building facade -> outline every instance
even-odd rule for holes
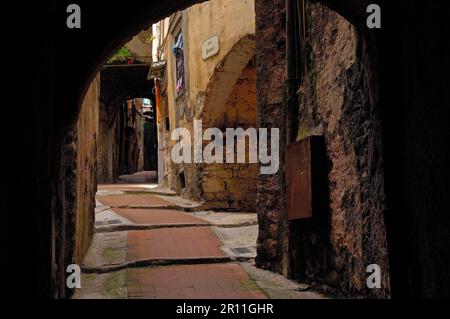
[[[193,6],[173,14],[169,17],[153,25],[153,65],[164,65],[164,69],[151,68],[150,75],[158,88],[157,107],[159,114],[159,141],[161,150],[160,161],[164,163],[163,175],[161,179],[162,184],[175,190],[187,198],[204,201],[211,209],[240,210],[256,210],[256,190],[257,164],[238,164],[226,163],[222,164],[190,163],[175,164],[171,158],[171,151],[177,141],[171,139],[172,131],[177,128],[187,128],[193,138],[195,121],[202,121],[202,129],[216,128],[222,131],[224,140],[226,128],[256,128],[256,71],[254,58],[255,54],[255,17],[253,1],[234,1],[214,0]]]

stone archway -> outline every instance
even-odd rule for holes
[[[24,286],[32,285],[29,294],[47,297],[63,297],[65,292],[61,290],[64,280],[64,265],[59,262],[66,253],[59,248],[72,245],[65,241],[63,230],[57,227],[64,204],[64,196],[61,185],[64,179],[62,164],[64,139],[76,122],[84,98],[91,82],[109,56],[130,39],[135,34],[152,23],[171,13],[202,1],[192,0],[176,0],[157,3],[146,2],[123,6],[115,6],[105,2],[83,3],[83,26],[81,30],[68,30],[59,15],[64,15],[68,1],[62,1],[46,6],[41,3],[29,6],[30,16],[21,20],[30,22],[37,16],[44,16],[50,13],[52,18],[35,26],[29,33],[29,47],[33,47],[40,59],[37,67],[33,69],[35,79],[29,105],[29,113],[37,115],[29,128],[36,133],[35,142],[24,154],[23,158],[31,159],[34,163],[31,182],[28,189],[36,195],[27,204],[27,210],[34,212],[24,230],[24,243],[36,242],[35,256],[31,257],[40,267],[33,270],[32,279],[24,277]],[[284,123],[283,113],[285,72],[285,0],[257,0],[256,5],[256,47],[258,83],[258,121],[266,128]],[[276,220],[275,213],[282,214],[283,210],[276,204],[279,186],[276,178],[259,180],[259,187],[270,193],[260,193],[261,198],[265,197],[272,204],[264,208],[260,217],[264,225],[261,234],[265,237],[260,250],[262,258],[266,260],[274,259],[281,260],[280,256],[270,256],[271,247],[277,247],[280,228],[266,226],[270,219]],[[241,69],[232,71],[234,83],[253,55],[246,55],[239,64]],[[17,256],[18,263],[25,266],[17,269],[17,278],[28,271],[26,257]],[[213,124],[217,119],[217,114],[205,107],[204,114]],[[226,98],[229,94],[219,97],[221,110],[225,112]],[[211,99],[219,87],[211,87],[206,98]],[[64,239],[59,245],[54,245],[59,237]],[[231,93],[233,84],[226,86]],[[41,38],[44,33],[53,37]],[[342,2],[332,1],[340,7]],[[71,216],[65,216],[65,220],[70,221]],[[228,70],[225,63],[222,70]],[[269,206],[272,212],[266,211]]]
[[[197,99],[197,117],[201,118],[205,127],[223,127],[223,120],[227,107],[226,103],[231,93],[243,70],[248,64],[255,54],[255,48],[256,44],[254,35],[247,35],[239,40],[221,62],[217,65],[214,73],[209,82],[206,92],[202,93]]]
[[[22,207],[24,212],[29,212],[27,222],[22,229],[23,235],[11,252],[11,258],[17,261],[11,287],[11,294],[47,298],[61,298],[66,296],[64,289],[66,276],[65,265],[73,261],[73,257],[66,253],[73,250],[74,240],[71,232],[60,226],[65,224],[73,228],[74,216],[64,211],[65,195],[63,186],[67,178],[67,172],[63,172],[64,152],[71,152],[63,147],[69,135],[75,126],[85,97],[91,84],[108,57],[127,42],[141,30],[171,13],[203,1],[195,0],[176,0],[157,3],[137,1],[125,6],[116,6],[106,1],[82,2],[82,29],[68,29],[65,22],[67,16],[66,9],[71,1],[51,1],[30,4],[25,8],[19,3],[15,11],[11,7],[11,12],[20,12],[23,19],[13,28],[20,31],[25,25],[22,21],[34,21],[39,16],[39,22],[28,30],[27,47],[33,49],[33,54],[38,63],[32,68],[27,67],[23,70],[15,69],[16,74],[27,74],[33,79],[27,94],[26,113],[33,117],[22,140],[26,142],[23,155],[16,154],[18,158],[27,159],[27,164],[17,160],[13,167],[33,167],[21,178],[14,178],[18,183],[16,190],[26,179],[32,197]],[[23,199],[11,196],[6,205],[12,208]],[[17,54],[17,58],[23,61],[29,59],[28,49]],[[36,265],[30,271],[30,263]],[[22,216],[16,223],[20,225]],[[17,217],[11,216],[15,223]],[[33,132],[31,139],[28,132]]]
[[[60,282],[64,281],[64,269],[58,264],[65,252],[61,249],[66,243],[55,244],[62,231],[56,227],[61,217],[68,220],[73,216],[62,216],[61,187],[64,177],[62,170],[64,138],[75,123],[89,84],[108,56],[144,27],[175,11],[201,1],[191,0],[172,0],[174,1],[131,3],[124,6],[115,6],[105,1],[83,2],[83,26],[81,30],[67,30],[63,19],[69,1],[51,1],[47,3],[15,4],[22,18],[14,20],[12,30],[25,29],[27,50],[15,50],[16,61],[29,61],[29,47],[38,61],[32,68],[26,63],[17,64],[15,83],[23,83],[23,74],[29,75],[31,89],[19,88],[17,96],[26,96],[28,102],[23,107],[23,112],[33,117],[26,130],[15,130],[14,142],[24,140],[24,145],[10,147],[15,152],[14,161],[7,169],[11,174],[9,189],[17,191],[7,195],[5,207],[18,214],[7,214],[10,225],[22,225],[20,236],[16,236],[10,259],[16,261],[10,277],[14,280],[9,290],[11,294],[58,298],[65,295],[60,289]],[[384,133],[390,161],[388,175],[390,183],[391,210],[398,216],[392,227],[392,233],[400,233],[393,238],[399,240],[396,251],[402,260],[398,272],[402,272],[406,294],[411,285],[417,295],[436,296],[440,289],[448,295],[448,262],[442,259],[449,247],[445,240],[445,219],[448,180],[444,163],[447,146],[448,119],[442,101],[448,99],[448,91],[439,82],[444,76],[436,76],[436,71],[445,73],[446,67],[442,63],[449,54],[438,45],[447,26],[443,6],[432,2],[415,1],[379,1],[389,8],[388,22],[395,26],[382,34],[383,40],[376,39],[377,47],[368,41],[368,56],[372,58],[378,54],[391,69],[385,69],[379,83],[384,83],[381,103],[389,108]],[[285,0],[256,0],[256,46],[258,85],[258,119],[261,126],[270,128],[285,123],[286,35],[284,31],[286,19]],[[280,237],[286,223],[277,215],[283,215],[283,178],[279,175],[258,179],[260,219],[259,265],[283,271],[286,261],[283,256],[288,246]],[[308,0],[324,4],[350,21],[361,31],[363,25],[367,0]],[[422,277],[409,284],[411,268]],[[20,190],[25,184],[30,195],[25,202]],[[31,27],[23,21],[34,21],[38,18],[47,16]],[[424,237],[414,236],[412,244],[407,242],[411,234],[425,233]],[[15,37],[12,42],[19,47],[23,37]],[[15,118],[17,110],[9,107],[10,113],[9,118]],[[413,258],[430,254],[430,258],[423,258],[418,262]],[[381,69],[381,63],[372,68],[375,73]],[[419,40],[424,39],[430,45],[427,49]],[[436,184],[443,191],[433,194]],[[407,32],[413,23],[417,32]],[[405,85],[399,89],[399,78],[404,80]],[[438,146],[430,151],[430,140]],[[29,168],[25,174],[17,175],[25,167]],[[367,40],[373,40],[371,35],[366,32]],[[411,255],[403,251],[420,253]],[[392,24],[399,18],[400,24]],[[405,223],[407,230],[401,231]]]
[[[197,118],[202,120],[203,128],[219,128],[225,134],[225,128],[256,128],[257,118],[256,113],[256,69],[254,60],[256,43],[254,35],[246,35],[236,42],[231,49],[217,65],[207,87],[206,91],[198,96],[196,108]],[[200,169],[202,181],[200,193],[203,199],[215,209],[222,209],[236,211],[256,211],[256,187],[258,171],[258,164],[244,163],[202,164]],[[248,148],[245,149],[247,161],[249,160]],[[224,147],[224,155],[226,151]]]

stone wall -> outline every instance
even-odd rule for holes
[[[297,140],[313,135],[322,135],[325,139],[328,160],[330,164],[328,178],[330,199],[329,215],[325,223],[319,225],[316,217],[306,221],[286,222],[285,201],[284,158],[280,160],[280,173],[273,176],[259,176],[257,206],[260,225],[257,264],[261,267],[279,271],[287,276],[311,283],[319,284],[319,288],[336,288],[345,294],[379,297],[389,296],[389,270],[387,257],[386,233],[383,219],[385,210],[380,124],[377,86],[366,40],[351,24],[338,14],[324,6],[306,1],[306,49],[303,53],[306,59],[306,71],[298,91],[299,105],[297,127]],[[287,107],[285,96],[286,62],[285,31],[281,26],[285,26],[285,14],[284,1],[275,2],[275,10],[269,10],[266,1],[257,1],[257,18],[258,93],[258,118],[261,127],[281,126],[280,154],[284,154],[286,139]],[[366,267],[370,264],[378,264],[381,268],[383,289],[370,290],[366,288]]]
[[[302,248],[313,251],[319,249],[328,255],[326,265],[315,259],[317,254],[303,252],[306,263],[301,270],[305,279],[311,281],[323,280],[330,285],[353,294],[373,295],[380,298],[389,295],[389,287],[386,236],[383,217],[385,207],[379,108],[375,81],[372,71],[373,66],[367,51],[365,39],[360,36],[352,24],[335,12],[322,5],[306,3],[307,39],[306,49],[307,71],[299,90],[299,112],[300,118],[298,139],[313,135],[324,135],[328,160],[330,164],[328,181],[330,197],[329,237],[318,241],[319,233],[313,230],[305,230],[300,232]],[[381,268],[383,289],[369,290],[366,285],[366,267],[371,264],[378,264]],[[324,247],[329,241],[330,247]]]
[[[119,148],[120,134],[121,126],[120,117],[116,114],[111,120],[110,126],[107,132],[107,146],[108,150],[107,169],[107,176],[106,183],[114,183],[118,179],[119,175]]]
[[[241,127],[243,128],[256,127],[256,83],[256,67],[254,59],[252,59],[247,66],[243,69],[232,90],[225,104],[226,106],[225,115],[222,123],[224,128]]]
[[[121,104],[107,107],[101,104],[99,114],[99,130],[97,160],[97,175],[99,184],[115,183],[118,179],[119,175],[129,174],[145,171],[144,128],[145,121],[140,115],[136,115],[135,128],[126,128],[123,123],[125,114]],[[142,98],[137,98],[132,100],[137,110],[142,114]]]
[[[259,167],[257,163],[248,163],[249,157],[248,142],[246,146],[245,154],[247,163],[204,164],[201,169],[202,173],[202,197],[205,201],[206,206],[210,205],[215,208],[219,208],[229,210],[239,210],[256,211],[256,181],[258,174]],[[256,128],[256,69],[253,59],[243,70],[232,90],[225,105],[226,112],[221,116],[222,120],[219,126],[224,130],[227,128],[242,128],[245,130],[249,128]],[[237,159],[237,141],[234,145],[234,155]],[[226,146],[224,137],[224,153]]]
[[[98,184],[106,183],[110,183],[108,176],[109,166],[108,168],[109,147],[108,143],[109,127],[108,129],[110,119],[108,109],[103,103],[100,103],[99,108],[99,122],[98,135],[97,170]]]
[[[98,184],[110,184],[115,182],[119,175],[119,154],[120,132],[120,117],[117,112],[120,112],[112,107],[107,107],[100,103],[99,114],[99,124],[97,160],[97,179]]]
[[[259,175],[257,183],[257,208],[259,227],[256,262],[259,267],[274,270],[287,275],[287,230],[285,207],[284,164],[284,149],[286,141],[286,110],[285,97],[286,65],[286,19],[285,0],[257,0],[255,5],[256,11],[256,61],[257,83],[257,126],[264,128],[280,128],[280,171],[274,175]]]

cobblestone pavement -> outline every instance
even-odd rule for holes
[[[74,298],[163,298],[167,299],[180,298],[198,299],[209,298],[227,299],[240,298],[251,299],[270,298],[302,298],[298,291],[303,287],[289,281],[278,275],[256,269],[251,263],[256,254],[257,220],[255,213],[232,213],[201,211],[201,204],[183,200],[167,190],[151,187],[147,184],[117,184],[115,185],[100,185],[97,200],[95,232],[92,244],[83,262],[82,287],[76,291]],[[313,293],[303,295],[306,298],[322,297]]]

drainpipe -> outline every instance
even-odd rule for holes
[[[297,92],[299,83],[298,68],[298,52],[299,54],[298,45],[298,32],[299,32],[297,15],[298,5],[297,0],[286,0],[286,67],[287,75],[286,92],[287,114],[286,112],[287,120],[287,144],[291,143],[296,141],[298,126],[297,122],[298,118],[298,101]]]
[[[157,123],[159,126],[161,122],[161,96],[159,82],[158,78],[155,77],[154,81],[155,95],[156,107],[155,107]]]

